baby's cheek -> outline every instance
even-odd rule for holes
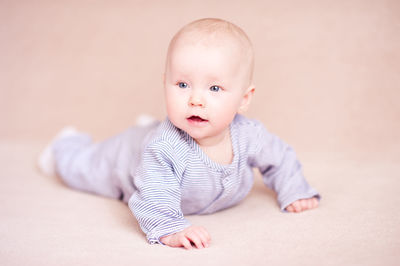
[[[227,125],[228,124],[232,121],[236,114],[238,110],[237,110],[236,106],[232,104],[232,102],[222,105],[225,107],[223,108],[222,108],[220,112],[218,112],[221,119],[221,120],[226,121],[227,121]]]
[[[168,114],[171,115],[182,113],[182,109],[183,105],[182,98],[177,95],[172,94],[168,94],[166,98],[166,105]]]

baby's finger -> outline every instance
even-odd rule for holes
[[[209,241],[207,235],[207,234],[204,229],[203,231],[202,228],[199,228],[196,232],[199,237],[201,241],[203,246],[206,247],[208,247],[208,243]]]
[[[313,204],[313,200],[311,199],[306,199],[305,202],[306,200],[305,204],[306,206],[305,210],[313,209],[312,208]]]
[[[294,209],[295,212],[301,212],[302,209],[301,204],[299,201],[296,201],[292,203],[292,205]]]
[[[200,226],[200,230],[204,233],[203,234],[205,237],[207,241],[207,242],[211,242],[211,237],[207,230],[205,228],[201,227]]]
[[[292,205],[288,205],[290,206],[286,207],[286,210],[289,212],[294,212],[294,207]]]
[[[186,237],[192,242],[193,242],[196,247],[196,248],[201,249],[205,247],[203,245],[201,239],[197,233],[192,231],[186,234]]]
[[[184,246],[184,248],[188,250],[192,249],[192,246],[190,242],[185,236],[181,236],[179,239],[180,244]]]
[[[308,208],[308,199],[302,199],[301,201],[300,199],[301,211],[307,210]]]
[[[314,197],[313,200],[312,204],[313,202],[312,206],[313,204],[313,208],[317,208],[319,204],[319,203],[318,199]]]

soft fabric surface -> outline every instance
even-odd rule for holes
[[[176,265],[188,261],[189,265],[380,265],[395,265],[399,262],[400,232],[400,218],[398,190],[400,183],[398,174],[400,167],[394,163],[357,161],[334,157],[327,154],[316,154],[303,160],[309,181],[317,187],[324,197],[319,209],[298,214],[288,214],[280,212],[273,193],[264,187],[259,176],[249,197],[236,207],[212,215],[188,217],[192,223],[206,226],[213,238],[211,248],[189,251],[148,244],[138,225],[127,206],[120,202],[67,189],[58,179],[43,176],[33,167],[35,158],[43,143],[35,141],[1,142],[2,185],[0,190],[1,204],[1,265],[115,265]]]
[[[400,260],[400,106],[397,101],[400,97],[400,7],[398,1],[251,1],[111,1],[4,1],[0,4],[0,265],[309,265],[398,265]],[[120,202],[71,190],[54,177],[43,176],[36,168],[36,158],[41,150],[60,128],[70,123],[92,134],[97,139],[103,139],[133,125],[138,114],[146,113],[163,120],[165,114],[162,93],[162,74],[168,41],[180,27],[193,20],[204,17],[220,17],[231,21],[242,27],[253,41],[256,53],[255,83],[257,90],[248,116],[262,121],[270,131],[280,136],[298,151],[308,182],[321,193],[322,201],[318,209],[298,214],[282,213],[277,206],[274,193],[262,185],[259,174],[252,192],[240,205],[212,215],[188,217],[191,223],[207,227],[213,239],[211,248],[189,251],[148,244],[127,206]]]

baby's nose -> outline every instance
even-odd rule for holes
[[[202,107],[204,106],[204,102],[203,98],[200,93],[196,92],[193,92],[191,95],[190,99],[189,100],[189,105],[192,106],[197,106]]]
[[[202,101],[201,101],[198,99],[192,99],[189,101],[189,105],[192,106],[198,106],[202,107],[203,105]]]

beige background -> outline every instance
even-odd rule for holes
[[[383,265],[393,265],[400,260],[399,164],[400,160],[400,2],[395,0],[301,1],[171,1],[14,1],[0,0],[0,208],[0,260],[8,265],[83,262],[95,264],[144,262],[152,256],[159,256],[157,261],[167,264],[180,257],[193,263],[238,264],[309,265]],[[132,125],[137,115],[147,113],[161,119],[165,117],[161,79],[168,42],[175,32],[186,23],[202,17],[217,17],[230,20],[244,29],[253,42],[256,54],[256,96],[247,116],[260,119],[268,128],[293,146],[302,160],[308,180],[320,191],[324,198],[318,210],[295,216],[282,214],[277,210],[273,195],[259,183],[246,201],[239,206],[213,216],[192,217],[196,221],[211,228],[215,242],[210,250],[190,253],[147,245],[129,211],[120,203],[70,191],[55,179],[46,179],[34,167],[34,160],[43,145],[63,126],[72,124],[101,140]],[[262,204],[266,201],[270,208],[267,212]]]

